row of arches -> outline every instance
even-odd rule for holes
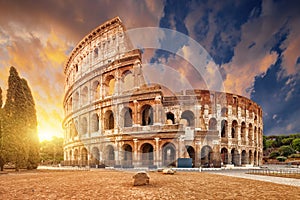
[[[250,150],[247,152],[246,150],[242,150],[240,154],[236,148],[232,148],[230,151],[225,147],[224,146],[221,150],[221,159],[224,165],[225,164],[229,164],[240,165],[251,164],[255,165],[255,166],[259,164],[258,162],[260,159],[260,153],[255,150],[254,151]]]
[[[116,165],[116,150],[113,145],[107,145],[103,150],[102,156],[100,156],[100,151],[98,147],[93,147],[90,154],[90,158],[88,157],[88,153],[87,148],[83,147],[80,153],[78,149],[70,150],[67,156],[67,160],[72,161],[78,162],[80,160],[81,163],[87,165],[89,159],[89,164],[94,165],[99,165],[101,162],[107,166],[112,166]],[[232,164],[238,166],[247,164],[251,164],[258,165],[258,162],[260,154],[259,152],[250,150],[247,152],[246,150],[242,150],[240,154],[236,148],[228,149],[224,147],[220,150],[221,162],[224,164]],[[193,146],[186,145],[185,148],[187,157],[192,158],[193,165],[194,167],[197,158],[200,162],[201,166],[211,166],[213,162],[213,149],[208,145],[206,145],[201,148],[201,152],[198,158]],[[161,153],[161,160],[162,166],[176,166],[176,162],[178,157],[176,146],[172,142],[167,142],[162,146]],[[155,164],[155,155],[154,147],[149,143],[145,143],[140,146],[138,159],[141,166],[150,166]],[[134,156],[133,147],[129,144],[124,144],[121,149],[123,149],[117,155],[119,156],[120,162],[119,164],[123,166],[132,166],[134,161]]]
[[[104,77],[104,80],[101,88],[101,86],[100,81],[96,80],[91,83],[91,87],[89,88],[88,86],[84,86],[79,90],[74,92],[74,94],[67,100],[66,109],[65,109],[68,113],[72,112],[82,106],[86,105],[91,101],[99,100],[101,96],[103,97],[112,96],[115,92],[117,86],[116,83],[116,79],[114,75],[108,75]],[[120,92],[125,91],[131,90],[134,86],[134,76],[131,70],[125,70],[122,74],[120,79],[118,79],[118,89]]]
[[[222,120],[220,134],[221,132],[221,138],[228,138],[230,133],[231,138],[238,138],[238,134],[240,134],[242,140],[246,140],[246,137],[248,137],[248,141],[257,140],[262,133],[260,127],[253,126],[251,122],[246,128],[246,123],[242,122],[239,126],[237,120],[233,120],[231,123],[231,128],[229,129],[227,120]],[[153,125],[154,121],[154,111],[151,105],[145,104],[141,109],[141,122],[140,122],[142,126]],[[70,124],[71,136],[78,136],[78,130],[82,134],[86,134],[88,131],[88,122],[87,117],[80,117],[80,123],[75,119],[75,127],[74,124]],[[129,107],[124,107],[121,112],[121,115],[119,119],[119,123],[121,127],[130,127],[134,124],[133,115],[133,110]],[[107,110],[104,114],[103,119],[104,125],[103,123],[104,130],[110,130],[115,128],[115,118],[113,110]],[[195,117],[192,111],[186,110],[181,114],[181,118],[179,123],[183,123],[187,126],[195,126]],[[100,120],[98,114],[95,113],[91,115],[89,124],[90,126],[90,132],[98,132]],[[208,125],[208,130],[217,131],[217,122],[216,118],[210,118]],[[175,115],[171,112],[166,112],[166,124],[175,124]],[[237,128],[240,127],[240,130]]]

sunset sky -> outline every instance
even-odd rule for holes
[[[40,139],[50,139],[53,135],[62,136],[62,128],[63,110],[62,105],[64,89],[64,76],[63,72],[64,64],[69,54],[77,43],[92,30],[107,20],[119,15],[127,29],[152,26],[172,29],[188,35],[202,45],[215,61],[222,75],[226,92],[231,92],[246,96],[262,106],[264,119],[264,135],[300,133],[300,13],[300,4],[298,0],[234,1],[176,1],[128,0],[124,1],[94,0],[45,0],[41,1],[31,0],[0,0],[0,86],[5,93],[7,89],[7,80],[10,65],[16,67],[21,77],[25,78],[29,83],[35,99],[38,119],[38,128]]]

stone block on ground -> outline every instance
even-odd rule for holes
[[[147,172],[143,171],[139,172],[138,172],[133,176],[134,182],[134,186],[148,185],[149,183],[150,177]]]
[[[174,175],[176,171],[170,168],[165,168],[167,169],[163,169],[163,174],[167,174]]]

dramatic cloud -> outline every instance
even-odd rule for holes
[[[5,93],[7,79],[10,65],[16,66],[21,76],[27,79],[33,92],[38,112],[39,132],[58,135],[62,134],[61,122],[63,117],[62,101],[64,90],[63,65],[68,55],[76,44],[88,33],[102,23],[118,15],[128,30],[150,26],[168,28],[178,31],[192,38],[207,51],[213,60],[204,59],[207,63],[195,65],[197,60],[204,61],[195,55],[199,54],[188,39],[179,44],[171,35],[158,35],[165,38],[159,41],[162,49],[170,42],[173,46],[173,52],[160,51],[144,53],[146,64],[161,63],[156,69],[149,65],[144,65],[149,77],[160,72],[162,76],[157,81],[163,81],[174,89],[182,87],[203,88],[213,88],[217,90],[224,84],[225,91],[236,93],[247,96],[261,105],[264,111],[265,134],[288,133],[300,131],[297,125],[300,119],[297,114],[300,110],[299,105],[300,91],[299,87],[300,81],[300,25],[299,3],[295,1],[198,1],[194,0],[186,1],[156,1],[146,0],[142,1],[128,0],[124,1],[90,0],[46,0],[42,1],[28,0],[16,0],[12,1],[0,0],[0,85]],[[173,79],[167,81],[168,73],[173,75]],[[199,73],[198,66],[206,70]],[[137,38],[149,39],[140,34]],[[212,78],[207,79],[207,75]]]
[[[116,16],[120,16],[124,23],[128,29],[137,27],[152,26],[158,26],[159,19],[162,14],[163,5],[159,2],[145,1],[89,1],[65,1],[55,0],[47,1],[21,0],[19,1],[0,1],[0,74],[0,85],[4,91],[7,89],[7,79],[10,66],[15,66],[18,70],[21,76],[27,79],[32,90],[36,105],[38,120],[38,130],[41,137],[46,137],[51,138],[52,135],[62,136],[62,120],[64,115],[62,105],[64,89],[64,77],[63,72],[64,62],[74,46],[88,33],[102,23]]]

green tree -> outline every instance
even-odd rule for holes
[[[282,141],[281,141],[283,145],[291,145],[291,144],[293,140],[293,138],[289,137],[287,138],[282,139]]]
[[[269,148],[275,148],[276,146],[276,141],[274,140],[266,140],[266,147]]]
[[[25,100],[26,104],[24,105],[26,113],[24,113],[24,119],[26,122],[26,127],[23,128],[28,130],[26,130],[28,140],[30,145],[29,144],[28,154],[27,169],[33,169],[37,168],[40,159],[39,154],[39,140],[37,132],[37,119],[34,100],[31,92],[26,80],[22,78],[22,84],[24,95],[26,99]]]
[[[8,138],[11,148],[7,150],[10,152],[7,160],[15,164],[16,171],[22,168],[27,168],[29,169],[36,168],[38,163],[39,150],[37,132],[36,128],[37,124],[36,114],[34,101],[29,87],[26,81],[20,78],[17,71],[14,67],[10,67],[10,74],[8,80],[8,85],[7,96],[4,108],[3,127],[4,131]]]
[[[2,97],[2,90],[0,86],[0,169],[2,172],[4,167],[5,161],[5,154],[4,141],[2,128],[3,124],[2,107],[3,102]]]
[[[292,146],[296,151],[300,152],[300,138],[297,138],[292,141]]]
[[[278,151],[272,151],[269,156],[269,158],[273,159],[281,155],[280,154]]]
[[[291,146],[285,145],[286,146],[281,146],[278,151],[280,152],[280,155],[286,157],[294,153],[295,152],[293,148]]]
[[[57,164],[63,161],[63,138],[53,137],[51,141],[46,140],[46,141],[41,142],[40,148],[41,160],[44,164]]]
[[[12,140],[13,140],[13,144],[11,152],[12,153],[9,157],[9,161],[15,163],[16,170],[17,170],[26,166],[26,161],[28,158],[28,151],[27,149],[28,143],[26,140],[26,136],[23,130],[24,125],[25,127],[25,122],[22,117],[24,112],[24,103],[21,99],[23,98],[22,91],[22,83],[17,71],[14,67],[10,67],[10,74],[8,80],[8,85],[7,96],[4,108],[5,115],[4,120],[4,126],[5,134],[9,135]]]
[[[268,148],[267,143],[266,135],[265,137],[263,134],[263,148],[264,150]]]

